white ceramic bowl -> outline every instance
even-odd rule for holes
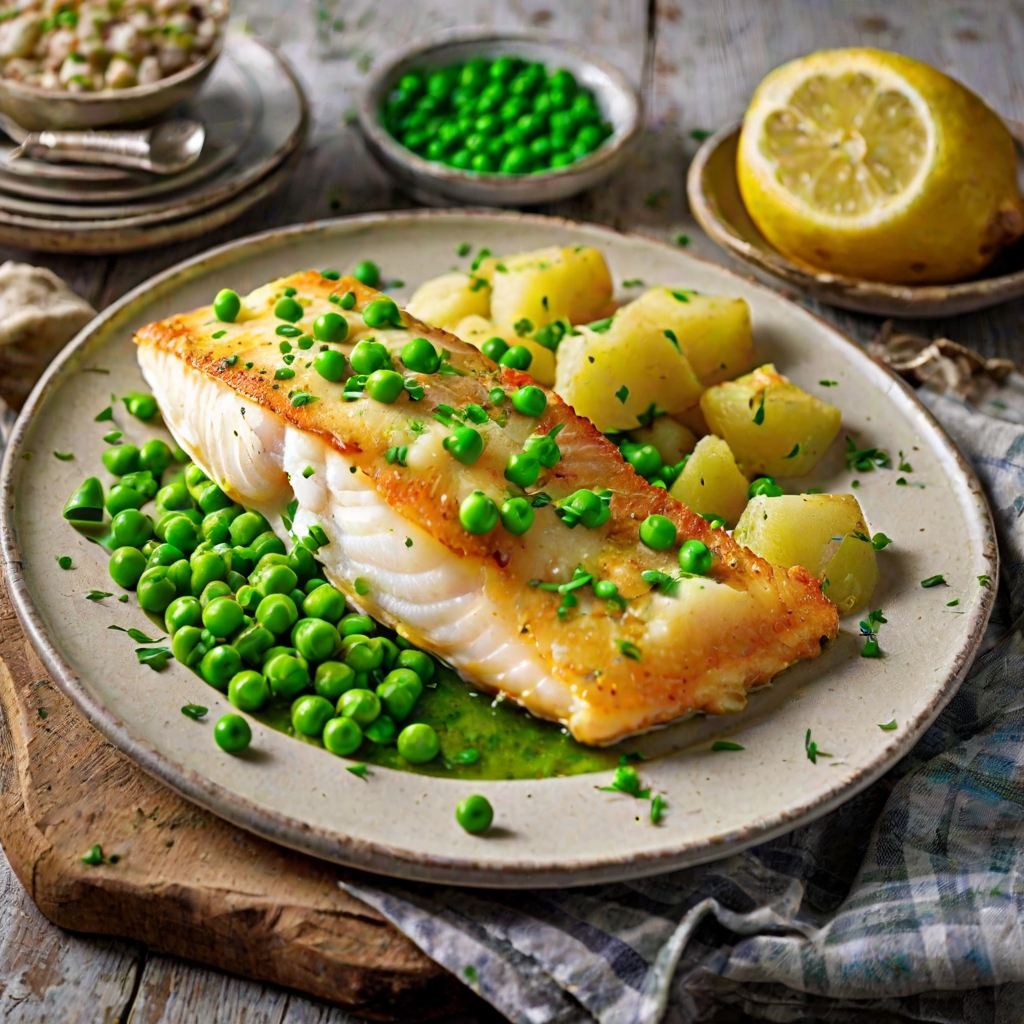
[[[626,77],[614,67],[572,45],[552,42],[541,34],[497,32],[493,30],[454,29],[394,53],[377,66],[364,87],[358,109],[359,123],[372,153],[414,198],[432,205],[447,204],[451,201],[484,206],[518,206],[554,202],[591,188],[617,168],[638,135],[643,120],[640,98]],[[400,77],[413,68],[438,68],[480,57],[495,59],[501,56],[512,56],[544,64],[550,72],[562,67],[571,71],[579,83],[593,92],[603,116],[613,126],[613,134],[593,153],[566,168],[526,175],[486,174],[461,170],[423,158],[400,144],[382,125],[380,114],[383,103]]]

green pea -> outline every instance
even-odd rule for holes
[[[215,637],[229,637],[242,626],[245,616],[244,610],[232,597],[220,596],[210,601],[202,610],[202,623]]]
[[[298,580],[297,574],[288,565],[268,565],[262,568],[258,567],[251,579],[251,584],[256,587],[257,591],[265,597],[272,594],[287,595],[296,588]]]
[[[489,533],[497,526],[500,517],[498,509],[494,501],[481,491],[477,490],[466,497],[460,505],[459,518],[464,529],[469,533],[477,535]]]
[[[509,349],[508,345],[501,337],[492,337],[481,344],[481,352],[494,362],[498,362]]]
[[[354,373],[362,375],[369,375],[390,365],[390,359],[387,348],[381,342],[365,340],[357,343],[350,354],[350,360]]]
[[[247,721],[239,715],[230,713],[221,717],[214,726],[214,740],[223,751],[236,754],[250,745],[252,737],[251,729]]]
[[[244,670],[235,674],[230,680],[227,692],[229,701],[240,710],[251,712],[259,711],[271,697],[270,689],[265,679],[261,673],[253,670]]]
[[[291,722],[295,731],[307,736],[320,736],[327,722],[334,717],[334,704],[319,695],[304,695],[295,700],[291,708]]]
[[[377,694],[368,689],[352,689],[342,694],[337,706],[337,710],[340,715],[352,719],[362,727],[367,726],[381,714],[381,701]]]
[[[512,396],[513,407],[525,416],[538,417],[544,412],[547,402],[546,394],[539,388],[531,384],[515,391]]]
[[[398,728],[395,722],[388,714],[383,713],[363,730],[364,736],[373,742],[383,746],[393,743],[398,733]]]
[[[596,597],[602,600],[610,600],[615,598],[618,594],[618,587],[611,580],[598,580],[593,585],[593,590]]]
[[[457,169],[464,170],[470,169],[473,155],[468,149],[463,148],[456,151],[451,157],[449,162],[451,166]]]
[[[158,477],[170,466],[173,456],[171,448],[161,439],[152,439],[143,445],[139,453],[139,469],[148,470]]]
[[[123,484],[115,484],[107,494],[106,505],[107,510],[113,516],[126,509],[137,510],[146,502],[144,496],[134,489]]]
[[[364,260],[357,264],[353,271],[353,276],[364,285],[370,288],[375,288],[379,285],[380,275],[379,269],[376,264],[368,260]]]
[[[232,543],[237,546],[246,547],[252,544],[258,536],[269,529],[269,524],[261,514],[253,511],[245,511],[230,523],[229,532]]]
[[[213,580],[206,584],[199,593],[200,606],[204,609],[212,602],[220,598],[225,598],[233,600],[233,595],[229,584],[224,580]]]
[[[468,466],[476,462],[482,453],[485,445],[484,440],[480,432],[469,426],[460,426],[444,439],[443,446],[454,458],[462,464]]]
[[[436,731],[429,725],[425,723],[415,723],[405,727],[400,733],[397,742],[399,754],[410,764],[418,765],[427,763],[435,758],[440,750],[440,742]]]
[[[241,300],[238,294],[230,289],[221,289],[217,294],[213,303],[213,312],[218,321],[229,323],[235,322],[241,310]]]
[[[435,674],[435,666],[432,658],[424,652],[413,649],[407,649],[400,652],[396,660],[397,667],[411,669],[424,683],[429,681]]]
[[[126,405],[130,414],[143,421],[150,421],[159,411],[155,398],[150,394],[142,394],[136,393],[129,396]]]
[[[301,319],[304,311],[302,306],[293,298],[289,296],[285,296],[277,301],[273,309],[274,315],[279,319],[294,323]]]
[[[228,573],[226,581],[233,594],[237,592],[242,586],[247,585],[246,577],[240,573],[231,569]]]
[[[235,594],[235,598],[243,609],[250,614],[255,614],[257,608],[262,598],[258,591],[246,582]],[[233,556],[233,561],[237,554],[237,548]]]
[[[296,573],[298,586],[302,586],[310,577],[316,574],[318,566],[314,557],[308,548],[300,544],[294,547],[285,564]],[[304,592],[301,600],[305,599]]]
[[[102,462],[109,472],[120,477],[139,469],[139,450],[136,446],[129,444],[120,444],[108,448],[101,454]]]
[[[351,613],[343,617],[339,623],[339,631],[343,637],[349,637],[355,635],[368,635],[376,631],[376,624],[373,619],[366,615]]]
[[[377,694],[390,716],[397,721],[403,721],[411,712],[423,689],[422,681],[416,673],[406,668],[391,670],[377,689]]]
[[[363,733],[356,721],[347,717],[338,717],[329,720],[324,727],[322,737],[325,749],[338,756],[347,756],[355,752],[361,744],[363,739]]]
[[[144,499],[148,500],[156,495],[159,487],[151,471],[141,470],[125,474],[121,479],[121,484],[131,488],[139,493]]]
[[[369,375],[365,387],[365,392],[371,399],[386,404],[391,404],[401,395],[404,389],[404,380],[400,374],[392,370],[380,369]]]
[[[305,597],[302,606],[304,614],[309,617],[321,619],[333,624],[338,624],[345,612],[345,597],[332,586],[321,582],[314,590]]]
[[[524,444],[524,453],[531,455],[536,458],[541,466],[550,469],[560,461],[561,453],[556,441],[551,435],[531,435]]]
[[[485,152],[477,152],[472,158],[470,164],[470,169],[479,173],[493,173],[496,168],[494,160]]]
[[[684,572],[696,575],[706,575],[711,567],[713,559],[712,553],[703,542],[696,540],[688,540],[681,546],[678,557],[680,567]]]
[[[264,663],[263,670],[273,695],[280,698],[294,698],[308,688],[310,679],[306,662],[288,653],[279,653],[270,658]]]
[[[500,511],[501,522],[504,528],[514,536],[520,536],[526,533],[532,526],[535,518],[535,512],[529,501],[522,497],[513,497],[503,502]]]
[[[314,689],[317,694],[331,701],[332,705],[337,703],[341,696],[356,685],[356,673],[352,668],[343,662],[328,660],[321,663],[316,670],[314,680]]]
[[[557,169],[566,167],[574,163],[574,158],[570,153],[564,152],[556,152],[551,158],[549,162],[551,169]]]
[[[235,503],[217,484],[211,481],[196,489],[194,496],[202,512],[206,514],[222,509],[230,507]]]
[[[607,503],[603,501],[599,495],[587,488],[581,488],[563,500],[559,504],[560,509],[568,511],[572,515],[573,519],[588,529],[596,528],[607,522],[610,517],[610,509]]]
[[[317,354],[313,362],[313,368],[323,378],[331,382],[338,382],[345,376],[346,366],[345,356],[337,350],[329,349]]]
[[[228,645],[221,644],[207,651],[200,663],[200,674],[206,682],[215,688],[223,692],[227,691],[230,681],[242,668],[241,657],[235,649]]]
[[[751,483],[748,489],[748,499],[761,495],[772,497],[782,496],[783,492],[781,487],[776,484],[774,478],[768,476],[764,476],[756,479]]]
[[[167,607],[164,618],[165,627],[169,635],[173,636],[179,629],[185,626],[197,626],[203,621],[202,608],[198,599],[192,596],[181,596],[174,599]]]
[[[165,512],[192,508],[192,498],[183,482],[179,481],[162,487],[156,494],[156,505]]]
[[[532,353],[525,346],[519,345],[514,345],[500,357],[499,362],[500,365],[519,370],[526,371],[532,363]]]
[[[540,462],[534,454],[527,452],[512,454],[508,459],[504,473],[504,478],[521,487],[526,488],[536,483],[540,473]]]
[[[108,562],[108,571],[111,577],[116,584],[126,589],[135,589],[147,567],[145,556],[136,548],[132,546],[124,546],[116,549],[112,554]]]
[[[675,544],[677,535],[677,529],[674,523],[665,516],[654,514],[648,516],[639,527],[639,537],[643,543],[654,550],[660,551],[667,550]]]
[[[363,638],[358,642],[348,644],[345,648],[345,663],[356,672],[370,672],[378,668],[382,665],[384,657],[384,651],[382,647],[369,638]]]
[[[245,662],[254,665],[263,665],[266,653],[274,646],[275,637],[273,633],[264,626],[254,622],[234,638],[233,645]]]
[[[334,655],[341,647],[341,640],[337,629],[329,623],[319,619],[300,619],[293,628],[291,636],[293,644],[301,655],[311,661],[323,661]]]
[[[313,335],[318,341],[335,343],[342,342],[348,334],[348,324],[346,318],[334,312],[328,312],[316,317],[313,326]]]
[[[592,124],[588,124],[581,128],[578,134],[574,145],[583,147],[584,150],[588,152],[597,148],[603,140],[603,135],[599,127]]]
[[[479,834],[485,832],[490,826],[493,820],[493,808],[487,798],[481,795],[475,794],[465,798],[457,804],[455,814],[458,824],[467,832],[471,834]]]
[[[283,542],[271,529],[261,534],[252,542],[251,546],[254,556],[258,559],[269,553],[285,555],[286,549]]]
[[[290,592],[289,596],[296,607],[296,609],[300,609],[305,598],[305,592],[300,588],[295,588]]]
[[[191,567],[187,559],[182,558],[167,567],[167,578],[174,585],[176,593],[186,595],[191,594]]]
[[[518,69],[518,64],[515,58],[505,56],[499,58],[492,63],[489,69],[489,74],[492,80],[500,82],[508,82],[514,77]]]
[[[253,577],[265,571],[268,567],[279,565],[289,567],[289,555],[274,551],[269,551],[264,554],[258,559],[252,572]]]
[[[290,596],[282,593],[272,593],[262,598],[256,609],[256,620],[272,632],[279,635],[288,632],[298,619],[298,612]]]
[[[187,554],[195,550],[199,543],[196,525],[186,516],[180,512],[174,514],[174,518],[167,522],[163,528],[164,540]]]
[[[401,649],[392,641],[385,637],[377,637],[374,641],[379,644],[383,652],[382,667],[385,671],[390,671],[394,666]]]
[[[119,547],[126,546],[141,548],[153,535],[153,523],[149,516],[133,508],[128,508],[115,514],[111,524],[111,533],[114,544]]]
[[[401,357],[403,363],[410,371],[428,374],[436,373],[440,365],[441,359],[434,345],[428,340],[422,337],[412,339],[402,348]]]
[[[198,665],[206,651],[201,642],[202,630],[195,626],[185,626],[181,627],[173,633],[171,643],[172,652],[176,660],[187,667],[194,668]]]
[[[192,569],[191,578],[191,589],[194,594],[202,593],[207,584],[214,581],[223,581],[227,574],[227,565],[223,557],[210,551],[205,551],[194,554],[190,561]]]
[[[534,161],[533,155],[528,147],[524,145],[516,145],[507,151],[501,161],[499,169],[502,173],[514,175],[528,174],[532,170]],[[521,122],[532,115],[524,115],[517,124]]]
[[[554,150],[550,135],[541,135],[531,141],[529,145],[529,149],[531,154],[534,159],[535,166],[542,166],[546,165]]]

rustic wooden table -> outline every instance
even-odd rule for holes
[[[469,24],[537,27],[600,52],[623,69],[644,92],[648,132],[627,166],[597,190],[544,211],[672,238],[685,233],[697,254],[727,263],[727,259],[699,230],[687,211],[684,182],[687,164],[698,146],[692,134],[738,118],[759,78],[782,61],[824,46],[859,45],[891,48],[933,63],[969,84],[1006,117],[1024,121],[1024,9],[1009,0],[906,0],[899,4],[870,0],[452,0],[310,0],[295,6],[280,0],[236,0],[233,18],[286,54],[307,89],[314,117],[310,142],[291,184],[263,210],[196,242],[115,258],[37,255],[29,251],[0,251],[1,256],[50,266],[99,309],[154,273],[212,245],[277,225],[411,205],[367,155],[351,114],[361,81],[377,54],[444,27]],[[267,1024],[341,1024],[354,1018],[301,996],[147,953],[135,944],[65,933],[42,918],[0,853],[0,1018],[8,1022],[116,1022],[135,1024],[185,1022]],[[1018,339],[1024,317],[1024,301],[982,313],[943,321],[900,325],[923,333],[942,334],[991,354],[1024,360],[1024,347]],[[825,309],[824,314],[862,341],[878,331],[878,320]],[[483,1010],[461,1024],[488,1024],[497,1018]]]

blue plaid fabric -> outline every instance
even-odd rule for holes
[[[960,1024],[1024,1023],[1024,642],[1021,630],[1024,589],[1024,379],[1013,375],[980,407],[925,391],[921,396],[976,467],[995,511],[1002,559],[1001,594],[981,654],[957,695],[910,755],[872,786],[828,816],[771,842],[713,864],[634,882],[561,891],[501,892],[400,883],[352,873],[340,884],[376,909],[515,1024],[679,1024],[723,1020],[882,1022],[905,1019]]]

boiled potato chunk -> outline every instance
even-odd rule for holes
[[[452,272],[426,281],[415,292],[405,307],[409,314],[429,325],[449,330],[466,317],[473,316],[488,317],[490,312],[490,286],[484,278],[461,272]]]
[[[658,410],[670,414],[690,409],[699,399],[702,388],[687,359],[662,333],[619,327],[617,316],[603,333],[582,326],[577,334],[564,337],[558,351],[555,390],[577,413],[591,419],[602,432],[629,430],[641,425],[640,417],[656,406]]]
[[[694,450],[697,443],[697,437],[691,430],[667,416],[656,418],[650,426],[631,431],[629,435],[632,441],[639,444],[651,444],[657,450],[665,464],[673,466]]]
[[[616,319],[632,330],[671,331],[701,383],[708,386],[733,378],[747,370],[754,362],[753,342],[749,307],[744,299],[699,294],[695,292],[658,287],[650,289],[617,312]]]
[[[576,324],[597,320],[611,314],[613,286],[610,272],[602,254],[591,247],[550,248],[483,262],[478,272],[491,281],[490,317],[502,331],[513,331],[519,323],[519,333],[531,334],[538,328],[561,318]]]
[[[671,495],[700,515],[715,514],[725,518],[728,527],[735,526],[747,504],[748,481],[738,468],[728,444],[720,438],[709,434],[698,441],[682,472],[670,489]]]
[[[553,352],[529,338],[520,338],[513,332],[501,332],[491,321],[481,316],[474,315],[465,318],[449,329],[460,339],[479,349],[488,338],[501,337],[509,346],[522,345],[530,351],[533,358],[527,371],[540,383],[549,387],[555,383],[555,356]]]
[[[801,565],[819,579],[829,579],[824,595],[835,602],[843,614],[865,606],[878,580],[876,552],[867,537],[868,531],[860,505],[853,495],[833,494],[805,495],[757,496],[750,500],[734,531],[734,539],[771,563],[785,567]]]
[[[711,431],[727,441],[742,469],[749,475],[798,476],[810,472],[835,438],[841,425],[841,412],[809,394],[778,373],[772,364],[767,364],[744,376],[707,389],[700,399],[700,405]]]

